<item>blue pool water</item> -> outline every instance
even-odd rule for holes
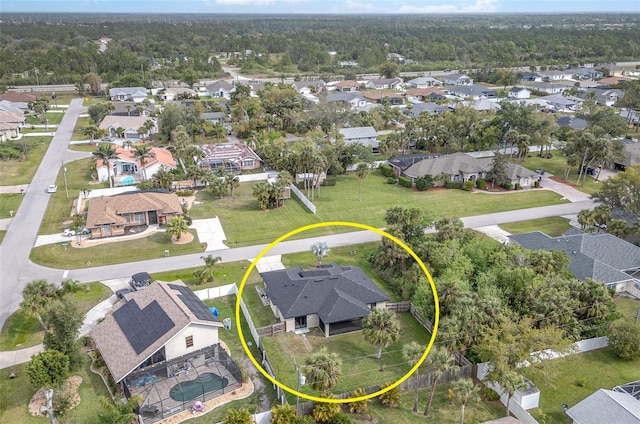
[[[133,185],[135,181],[133,176],[126,176],[121,178],[120,183],[123,186],[129,185]]]

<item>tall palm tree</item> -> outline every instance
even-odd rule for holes
[[[406,344],[402,347],[402,352],[404,360],[408,362],[411,367],[415,366],[419,361],[421,357],[424,352],[424,349],[421,345],[414,341]],[[418,399],[419,377],[419,369],[416,369],[413,377],[414,379],[414,403],[413,407],[412,412],[417,413],[418,409]]]
[[[369,171],[369,166],[365,163],[358,163],[357,167],[355,172],[359,180],[359,184],[358,201],[361,201],[361,187],[363,179],[368,175]]]
[[[218,263],[222,261],[222,258],[218,256],[216,257],[215,257],[211,255],[206,255],[208,256],[201,256],[201,258],[204,262],[205,263],[205,267],[204,271],[209,273],[209,280],[207,281],[214,281],[214,272],[216,267]]]
[[[147,179],[146,172],[146,159],[151,158],[155,158],[155,154],[151,151],[151,147],[147,145],[142,144],[142,145],[134,145],[135,152],[134,153],[135,158],[139,160],[142,167],[143,173],[143,179],[145,180]]]
[[[506,408],[506,416],[509,416],[509,402],[514,393],[518,390],[524,389],[527,387],[527,383],[522,376],[514,371],[507,371],[498,378],[496,380],[502,389],[507,393]]]
[[[83,136],[84,135],[89,137],[91,142],[94,142],[96,138],[100,136],[101,132],[99,128],[95,125],[90,125],[82,129]]]
[[[342,359],[337,353],[329,353],[324,346],[318,351],[313,353],[306,357],[302,371],[310,385],[313,389],[318,390],[324,393],[336,386],[337,383],[342,374]]]
[[[224,178],[224,182],[226,186],[229,190],[232,197],[234,196],[234,190],[238,187],[240,182],[238,177],[235,175],[231,173],[227,173]]]
[[[445,347],[434,348],[431,351],[425,362],[428,367],[432,370],[432,384],[427,405],[424,411],[424,415],[428,416],[437,384],[440,378],[447,373],[458,369],[454,358]]]
[[[170,236],[175,237],[176,241],[178,241],[181,239],[182,235],[188,232],[188,225],[186,220],[182,216],[178,216],[170,219],[167,225],[166,231]]]
[[[23,299],[19,306],[28,314],[36,317],[40,323],[44,330],[48,330],[42,318],[42,315],[58,296],[58,292],[55,285],[45,280],[35,280],[25,285],[23,292]]]
[[[198,180],[202,181],[203,179],[203,169],[200,167],[195,165],[191,165],[187,167],[187,170],[186,177],[192,180],[193,182],[193,187],[195,188]]]
[[[465,378],[457,381],[453,383],[454,390],[456,397],[460,402],[461,408],[460,424],[464,424],[465,407],[469,402],[473,402],[478,399],[479,389],[473,382],[470,378]]]
[[[594,222],[594,217],[593,210],[589,209],[584,209],[580,211],[579,212],[577,216],[577,220],[580,225],[582,230],[585,230],[586,227],[592,225]]]
[[[151,178],[153,182],[155,187],[162,188],[168,190],[172,188],[173,179],[173,175],[167,167],[161,166],[154,174]]]
[[[400,336],[400,326],[396,317],[388,309],[374,309],[367,317],[363,319],[363,334],[366,341],[371,344],[377,347],[376,359],[381,360],[382,348],[387,347],[398,340]]]
[[[111,160],[118,158],[118,156],[112,144],[108,143],[101,143],[96,150],[92,152],[93,157],[97,160],[102,160],[105,165],[107,166],[108,176],[110,187],[113,187],[113,183],[111,175]]]

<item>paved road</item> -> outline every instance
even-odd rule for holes
[[[78,115],[87,110],[82,105],[83,99],[73,99],[51,143],[31,183],[25,192],[22,204],[14,217],[2,243],[0,249],[0,327],[2,327],[9,314],[18,308],[21,297],[21,291],[25,284],[32,280],[44,278],[56,282],[60,281],[61,272],[52,273],[49,269],[35,265],[29,260],[30,251],[35,242],[38,231],[46,210],[50,195],[46,193],[47,186],[55,181],[63,162],[69,162],[76,159],[81,152],[71,152],[66,149],[76,123]]]

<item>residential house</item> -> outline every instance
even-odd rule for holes
[[[346,81],[341,81],[335,84],[336,87],[338,91],[345,92],[352,92],[359,91],[360,89],[361,84],[356,81],[352,80],[344,80]]]
[[[147,104],[139,103],[135,103],[131,101],[113,102],[114,110],[110,115],[121,116],[140,116],[149,117],[155,110],[155,104],[150,102]]]
[[[491,169],[492,157],[484,157],[478,158],[466,153],[459,152],[452,154],[423,159],[417,162],[403,171],[403,175],[411,179],[414,183],[417,178],[429,175],[435,177],[441,174],[447,175],[450,181],[457,181],[462,182],[471,181],[475,183],[478,179],[485,179],[487,172]],[[507,161],[507,181],[513,185],[519,184],[523,188],[527,188],[533,186],[534,181],[538,181],[538,176],[535,172],[513,163]]]
[[[379,90],[390,89],[394,89],[398,88],[401,83],[402,85],[402,78],[384,78],[382,79],[376,79],[368,80],[365,85],[367,88]]]
[[[451,85],[459,86],[468,85],[473,85],[474,81],[471,77],[463,74],[451,74],[442,77],[444,84]]]
[[[118,129],[124,129],[123,138],[135,142],[157,132],[157,128],[155,125],[155,120],[142,116],[123,116],[107,115],[102,121],[99,126],[100,129],[105,129],[110,137],[118,137]],[[141,133],[139,132],[148,120],[154,123],[154,126],[148,130]]]
[[[570,69],[566,70],[572,74],[572,78],[580,80],[595,80],[599,79],[603,77],[603,73],[600,71],[593,68],[582,67],[575,69]]]
[[[148,95],[148,90],[144,87],[117,87],[109,89],[109,96],[112,101],[132,101],[138,103],[142,102],[143,100],[147,99]]]
[[[11,111],[0,110],[0,141],[6,141],[6,140],[19,137],[21,130],[25,125],[25,121],[24,112],[20,111]]]
[[[339,132],[344,138],[344,142],[347,144],[360,143],[366,146],[371,147],[373,153],[379,153],[379,143],[377,139],[377,132],[374,127],[370,126],[366,127],[341,128]]]
[[[542,75],[536,72],[524,72],[522,77],[517,81],[520,82],[543,82],[544,78]]]
[[[411,88],[405,91],[405,95],[408,99],[412,97],[417,99],[421,101],[426,101],[427,99],[434,100],[442,100],[446,99],[445,92],[438,88],[430,87],[432,88]]]
[[[513,235],[509,236],[510,240],[529,250],[560,250],[566,252],[570,259],[569,270],[580,280],[591,279],[601,282],[608,288],[620,292],[626,291],[640,297],[640,281],[634,278],[631,274],[640,270],[640,247],[634,245],[613,235],[605,233],[599,234],[590,234],[573,229],[558,237],[552,237],[540,232],[535,232]]]
[[[233,92],[235,92],[235,86],[231,83],[224,80],[220,80],[206,86],[206,91],[209,96],[216,98],[221,98],[230,99]]]
[[[585,91],[584,97],[586,98],[591,93],[595,93],[595,98],[596,104],[610,107],[615,105],[619,99],[624,96],[624,91],[619,89],[595,87],[596,88],[590,88]]]
[[[629,166],[640,163],[640,144],[637,139],[631,138],[624,138],[620,140],[624,146],[624,157],[620,160],[616,160],[613,164],[613,168],[616,170],[623,171]]]
[[[258,92],[263,91],[265,88],[265,81],[259,80],[242,80],[244,81],[237,82],[236,85],[243,85],[249,88],[250,90],[250,96],[254,97],[258,97]]]
[[[28,103],[22,102],[13,102],[6,100],[0,100],[0,110],[3,110],[9,112],[23,113],[29,110]]]
[[[482,85],[470,84],[463,84],[465,85],[460,85],[449,87],[446,89],[449,94],[463,99],[470,98],[473,100],[478,100],[484,98],[495,98],[496,96],[495,90]]]
[[[113,379],[127,398],[137,394],[143,399],[137,411],[145,423],[153,423],[184,410],[190,410],[195,401],[205,402],[242,387],[242,371],[219,341],[219,331],[230,326],[220,321],[219,317],[203,303],[193,291],[180,280],[172,282],[155,281],[142,290],[125,294],[105,317],[90,333],[93,341]],[[197,391],[188,389],[197,385]]]
[[[182,208],[178,196],[173,193],[158,191],[133,191],[111,196],[90,198],[86,222],[86,226],[90,231],[90,238],[102,238],[136,233],[140,227],[147,225],[165,225],[170,218],[182,215]]]
[[[239,144],[223,144],[205,145],[201,147],[206,156],[197,163],[202,168],[208,168],[215,171],[220,167],[224,167],[226,171],[238,174],[245,170],[253,170],[262,167],[262,159],[250,148],[245,144],[237,143]]]
[[[198,94],[193,90],[189,88],[183,87],[170,87],[172,88],[167,88],[158,93],[158,97],[162,100],[171,102],[177,99],[193,99],[198,98]]]
[[[584,101],[584,99],[577,97],[569,95],[559,94],[554,94],[538,98],[547,102],[549,106],[553,107],[556,111],[574,111],[578,110]]]
[[[465,100],[457,102],[452,102],[447,105],[450,110],[456,110],[458,107],[463,106],[469,107],[477,111],[497,111],[501,109],[501,104],[496,101],[493,101],[485,98],[481,98],[478,100]]]
[[[543,82],[533,82],[526,85],[528,89],[539,91],[550,94],[556,94],[561,93],[570,88],[565,85],[555,83]]]
[[[442,86],[443,84],[442,82],[434,78],[430,77],[418,77],[413,79],[406,82],[409,87],[423,89],[423,88],[438,87]]]
[[[566,410],[566,414],[572,419],[573,424],[600,424],[604,423],[627,424],[636,424],[640,423],[640,401],[629,394],[604,389],[600,389],[589,396]]]
[[[224,123],[225,115],[223,112],[206,112],[202,114],[201,114],[200,118],[206,121],[210,122],[214,124],[221,124],[223,121]]]
[[[429,159],[436,158],[442,156],[439,154],[407,154],[405,155],[401,155],[395,156],[389,159],[388,163],[393,169],[396,179],[403,175],[405,170],[424,159]]]
[[[296,90],[299,94],[306,95],[315,95],[325,93],[327,89],[325,81],[319,80],[314,80],[310,81],[296,81],[291,84]]]
[[[377,104],[383,104],[384,99],[388,99],[391,105],[400,105],[404,104],[404,97],[400,94],[396,92],[392,91],[387,91],[381,90],[379,91],[373,91],[361,92],[361,95],[369,102]]]
[[[522,87],[515,87],[511,88],[508,94],[508,98],[513,99],[529,99],[531,95],[531,91],[529,89]]]
[[[136,158],[134,149],[130,147],[123,147],[117,144],[113,144],[117,155],[117,159],[112,159],[109,164],[111,170],[109,171],[106,164],[101,160],[96,160],[96,168],[97,176],[99,181],[108,181],[109,175],[113,177],[115,186],[133,185],[143,180],[152,178],[160,169],[171,170],[176,169],[176,163],[170,151],[163,148],[150,148],[151,157],[145,158],[145,162],[143,167],[140,159]]]
[[[431,102],[427,103],[419,103],[412,105],[411,109],[407,108],[405,110],[405,115],[412,117],[417,117],[423,113],[427,113],[435,115],[439,115],[450,110],[448,107]]]
[[[362,326],[362,319],[368,316],[373,309],[385,308],[388,298],[359,267],[343,266],[334,263],[329,265],[322,265],[319,269],[304,270],[300,267],[260,273],[265,285],[264,291],[273,312],[277,319],[284,323],[286,332],[307,332],[309,328],[319,327],[326,337],[360,330]]]
[[[552,81],[565,80],[573,78],[573,74],[570,70],[566,71],[552,70],[546,71],[540,71],[539,74],[543,77],[543,81],[549,82]]]
[[[367,104],[367,100],[360,94],[345,92],[340,93],[331,93],[326,96],[326,102],[339,102],[343,103],[348,104],[350,109],[355,109],[359,107],[365,106]]]
[[[15,92],[11,91],[7,91],[0,94],[0,101],[5,101],[28,104],[29,102],[37,100],[39,98],[35,95],[26,93]]]
[[[587,128],[588,124],[587,120],[583,117],[577,116],[564,115],[564,116],[559,117],[556,121],[559,126],[568,126],[576,130],[583,130]]]
[[[338,64],[339,67],[359,67],[359,62],[355,61],[339,61]]]

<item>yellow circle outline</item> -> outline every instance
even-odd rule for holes
[[[412,375],[422,364],[433,346],[437,333],[439,322],[439,303],[436,288],[431,276],[425,265],[415,253],[403,242],[394,236],[376,228],[363,224],[344,221],[328,221],[300,227],[281,236],[264,248],[252,262],[243,277],[238,289],[235,310],[235,317],[237,330],[241,344],[254,366],[270,381],[285,391],[299,397],[316,402],[337,403],[350,403],[370,399],[381,395],[400,385]],[[259,260],[271,249],[284,240],[299,233],[309,230],[329,226],[348,226],[373,231],[395,242],[408,252],[417,262],[427,277],[432,290],[435,304],[435,317],[432,334],[430,341],[420,359],[407,373],[394,383],[374,393],[357,397],[342,399],[330,399],[310,395],[294,390],[272,377],[257,361],[249,349],[243,334],[240,318],[240,304],[242,292],[250,274]]]

